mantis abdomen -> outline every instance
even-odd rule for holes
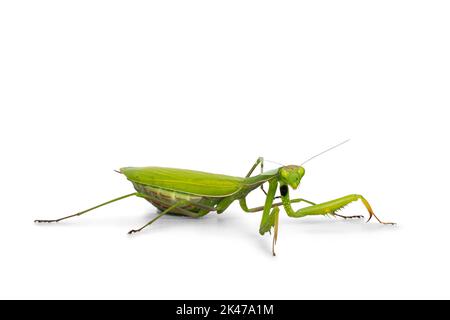
[[[145,185],[137,183],[133,183],[136,190],[140,195],[142,197],[148,201],[157,208],[162,211],[166,210],[170,207],[182,201],[186,201],[186,204],[181,205],[170,211],[170,214],[190,216],[197,215],[201,213],[205,214],[213,210],[208,210],[207,207],[213,208],[222,198],[218,197],[210,197],[195,195],[187,193],[165,189],[163,188]]]

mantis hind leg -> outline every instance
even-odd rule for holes
[[[130,230],[127,234],[131,234],[142,231],[145,228],[152,224],[163,216],[167,214],[174,209],[180,206],[185,205],[188,203],[185,201],[179,201],[165,210],[163,211],[157,216],[147,223],[141,227],[137,229]]]
[[[354,201],[361,200],[369,213],[369,217],[367,222],[371,220],[372,217],[374,217],[382,224],[389,224],[393,225],[395,223],[389,222],[384,222],[379,219],[375,214],[372,209],[369,203],[363,196],[356,194],[345,196],[340,198],[319,204],[310,206],[294,211],[290,205],[289,200],[285,198],[283,199],[283,203],[285,207],[287,214],[292,217],[302,217],[310,215],[326,215],[328,214],[348,218],[353,218],[336,214],[336,212],[344,207],[350,203]]]
[[[84,214],[93,210],[109,204],[132,196],[136,196],[139,194],[137,193],[131,193],[111,200],[98,205],[80,212],[67,216],[62,217],[57,219],[49,220],[35,220],[35,223],[50,223],[59,222],[73,217],[80,216]]]

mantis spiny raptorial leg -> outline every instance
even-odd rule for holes
[[[260,165],[261,173],[263,173],[264,163],[264,159],[263,157],[259,157],[255,163],[249,171],[246,176],[246,178],[250,177],[251,175],[258,165]],[[267,197],[267,193],[264,188],[264,185],[259,186],[264,193]]]

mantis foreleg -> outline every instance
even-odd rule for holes
[[[269,231],[274,224],[275,215],[279,212],[279,208],[277,207],[272,208],[272,206],[277,188],[278,184],[277,180],[274,179],[269,182],[269,188],[268,195],[267,195],[264,207],[259,231],[261,235],[263,235],[268,231]],[[272,209],[272,213],[270,211]]]
[[[264,163],[264,159],[263,157],[259,157],[250,170],[246,176],[246,178],[250,177],[253,172],[257,167],[259,165],[260,165],[261,171],[261,173],[263,173]],[[267,193],[264,188],[262,184],[260,188],[266,195],[267,197]]]
[[[350,203],[354,201],[361,200],[370,214],[368,221],[374,216],[380,223],[385,224],[395,224],[390,222],[383,222],[376,216],[367,200],[363,196],[356,194],[349,195],[333,200],[299,209],[300,210],[295,211],[293,210],[287,189],[282,187],[282,202],[287,214],[291,217],[303,217],[309,215],[325,215],[329,214],[336,215],[335,212],[341,209]]]
[[[272,208],[273,203],[278,184],[277,180],[274,179],[269,182],[269,188],[266,199],[264,207],[259,231],[262,236],[274,226],[274,235],[272,247],[273,255],[275,255],[275,251],[274,248],[276,243],[278,232],[278,227],[279,207]],[[270,212],[271,208],[273,210]]]
[[[259,212],[264,210],[264,206],[261,206],[253,208],[248,208],[246,200],[246,198],[244,198],[239,200],[240,205],[243,211],[250,213]],[[298,198],[290,200],[291,203],[294,203],[305,202],[311,205],[315,205],[316,203],[310,201],[302,198]],[[282,202],[272,203],[272,208],[277,207],[283,205],[283,203]],[[274,199],[278,198],[279,197],[275,197]]]
[[[364,217],[365,216],[360,215],[356,215],[348,216],[341,215],[334,212],[333,214],[334,216],[342,218],[346,220],[347,219],[360,219]]]
[[[263,172],[264,160],[264,158],[263,157],[259,157],[250,170],[246,176],[247,178],[251,176],[251,175],[258,165],[262,166],[261,167],[261,173]]]

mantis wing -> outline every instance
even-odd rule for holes
[[[215,197],[223,197],[231,195],[239,191],[242,186],[243,178],[236,177],[190,170],[158,167],[126,167],[119,170],[132,182],[159,188],[197,195]]]

